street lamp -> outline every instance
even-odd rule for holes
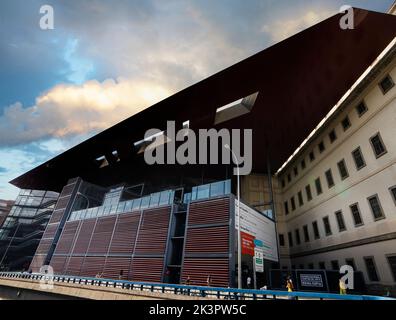
[[[78,195],[84,197],[87,201],[87,207],[84,209],[88,209],[90,206],[89,198],[85,195],[78,191],[77,194]]]
[[[237,228],[238,234],[238,288],[242,290],[242,268],[241,263],[242,265],[241,244],[241,240],[240,219],[240,181],[239,164],[238,159],[233,151],[230,147],[228,143],[223,146],[230,151],[232,155],[235,160],[235,163],[237,167],[237,195],[238,207],[237,211],[238,217],[238,230]]]

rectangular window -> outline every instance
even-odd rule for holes
[[[291,198],[291,204],[292,210],[293,212],[296,208],[296,206],[294,196]]]
[[[335,213],[335,214],[339,230],[341,232],[346,230],[346,228],[343,216],[342,211],[338,211],[336,212]]]
[[[326,235],[327,236],[331,235],[332,234],[330,222],[328,217],[324,217],[323,220],[324,227]]]
[[[285,181],[286,180],[282,179],[282,188],[286,187],[285,186]]]
[[[304,158],[301,162],[301,167],[303,171],[306,167],[306,164]]]
[[[295,177],[298,175],[298,168],[296,167],[294,167],[293,171],[294,169],[294,173]]]
[[[393,276],[394,281],[396,282],[396,255],[390,255],[392,256],[387,256],[387,258],[391,271],[391,272]]]
[[[351,211],[355,226],[357,227],[363,225],[363,220],[362,220],[358,204],[357,203],[350,206]]]
[[[288,232],[288,237],[289,247],[293,247],[293,242],[292,233],[290,232]]]
[[[283,236],[283,234],[279,234],[279,245],[283,247],[284,246],[285,246],[284,234]]]
[[[325,146],[323,141],[321,141],[318,146],[320,152],[321,154],[324,150],[325,152]]]
[[[344,130],[345,131],[351,127],[351,123],[348,116],[346,116],[342,121],[341,123]]]
[[[288,182],[291,182],[291,175],[289,174],[288,173],[287,178]]]
[[[285,212],[286,215],[290,213],[289,212],[288,202],[286,202],[288,201],[284,202],[284,206]]]
[[[303,206],[304,203],[303,200],[302,192],[300,190],[298,193],[298,199],[300,208],[302,206]]]
[[[362,153],[360,147],[359,147],[353,151],[352,154],[357,170],[359,170],[366,166],[366,164]]]
[[[326,268],[325,262],[319,262],[319,269],[323,270],[327,269]]]
[[[320,178],[318,177],[315,181],[315,183],[317,195],[320,195],[322,192],[322,188]]]
[[[378,195],[374,195],[370,197],[369,196],[368,200],[371,210],[375,220],[377,220],[385,218],[381,205],[379,200]]]
[[[315,160],[315,156],[313,151],[312,150],[309,154],[309,157],[311,162]]]
[[[379,277],[377,271],[376,264],[375,266],[375,261],[373,257],[364,257],[367,273],[369,280],[373,282],[377,282],[379,281]]]
[[[346,164],[344,159],[341,160],[341,161],[337,163],[337,164],[339,171],[341,179],[343,180],[349,177],[349,175],[347,169]]]
[[[326,171],[325,174],[328,186],[328,188],[330,188],[334,186],[334,180],[333,178],[331,169],[330,169]]]
[[[391,195],[395,203],[396,206],[396,186],[394,186],[390,188]]]
[[[392,79],[388,74],[380,83],[379,85],[384,95],[394,87],[394,83]]]
[[[309,236],[309,234],[308,225],[304,225],[303,228],[304,238],[305,242],[309,242],[310,241]]]
[[[368,112],[366,111],[368,110],[366,105],[364,101],[363,101],[357,105],[356,108],[357,112],[360,118],[364,113]]]
[[[348,265],[352,267],[354,271],[357,271],[356,265],[354,259],[352,258],[347,258],[345,261],[346,265]]]
[[[301,243],[300,235],[299,230],[300,229],[296,229],[295,231],[296,241],[297,245],[300,245]]]
[[[331,143],[333,143],[337,138],[337,136],[335,130],[333,129],[329,134],[329,138]]]
[[[315,239],[319,239],[320,237],[318,226],[317,221],[314,221],[312,224],[313,228],[314,236]]]
[[[338,260],[332,260],[331,262],[331,266],[332,270],[337,271],[339,271],[340,267],[339,269],[339,264]]]
[[[312,199],[312,194],[311,190],[310,185],[307,185],[305,188],[308,201],[311,201]]]
[[[378,158],[387,153],[387,151],[381,137],[379,133],[377,133],[377,134],[370,138],[371,145],[373,149],[374,155],[375,153],[376,158]]]

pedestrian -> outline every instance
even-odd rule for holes
[[[210,287],[211,285],[211,280],[212,282],[211,275],[208,275],[207,278],[207,286]]]
[[[249,275],[247,278],[247,285],[248,289],[251,289],[251,278]]]
[[[340,279],[339,282],[340,295],[346,295],[347,293],[347,288],[344,280]]]
[[[118,276],[119,280],[122,280],[123,274],[123,270],[120,270],[119,277]]]
[[[188,275],[185,282],[185,286],[186,284],[187,286],[191,284],[191,280],[189,275]]]
[[[294,288],[293,282],[291,277],[290,274],[287,278],[286,283],[286,287],[288,292],[293,292]],[[289,296],[289,299],[293,300],[294,298],[295,297]]]

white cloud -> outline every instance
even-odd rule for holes
[[[334,12],[330,10],[326,9],[316,10],[310,10],[302,14],[296,14],[296,12],[293,12],[293,18],[287,18],[277,19],[273,24],[267,24],[263,25],[261,31],[270,35],[271,38],[274,43],[281,41],[295,34],[320,22],[334,14]]]
[[[0,119],[0,146],[7,146],[28,143],[44,139],[69,137],[103,130],[157,102],[170,95],[171,89],[163,85],[153,82],[143,80],[109,79],[103,82],[89,81],[81,85],[57,85],[37,98],[35,105],[25,108],[20,103],[16,103],[6,108]]]

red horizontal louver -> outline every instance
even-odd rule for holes
[[[70,252],[77,230],[77,229],[79,222],[77,221],[73,221],[71,222],[67,222],[64,227],[64,229],[58,242],[55,250],[54,254],[67,254]]]
[[[73,251],[73,255],[84,255],[86,254],[93,231],[95,225],[96,219],[89,219],[87,220],[83,220],[81,223],[80,229],[75,242]]]
[[[53,240],[54,239],[42,239],[40,242],[38,247],[36,251],[36,254],[46,254],[48,252]]]
[[[223,227],[216,227],[194,228],[188,228],[187,233],[185,249],[185,254],[198,253],[229,253],[229,229],[228,225]]]
[[[55,210],[65,209],[71,198],[70,196],[67,196],[63,198],[59,198],[56,205]]]
[[[191,203],[189,208],[188,219],[188,226],[195,225],[212,224],[229,223],[230,215],[229,216],[230,207],[230,201],[228,197],[224,198],[204,201]]]
[[[80,274],[80,276],[90,277],[94,277],[98,274],[100,274],[103,272],[103,268],[105,261],[105,257],[86,257],[83,264]]]
[[[51,224],[48,224],[42,238],[44,239],[47,238],[54,238],[55,236],[55,234],[58,228],[59,224],[55,223]]]
[[[53,212],[50,219],[49,223],[59,223],[62,219],[63,215],[65,211],[65,209],[61,209],[57,210],[53,211]]]
[[[103,275],[104,278],[117,279],[127,280],[128,279],[129,271],[131,264],[131,258],[117,257],[107,257],[105,264]]]
[[[43,255],[36,254],[32,260],[32,261],[30,265],[30,270],[33,272],[39,272],[41,267],[44,263],[46,256],[45,254]]]
[[[135,254],[164,254],[166,249],[169,222],[171,209],[169,206],[165,208],[150,210],[146,210],[143,212],[143,216],[137,240]]]
[[[66,268],[65,274],[70,275],[79,276],[80,274],[81,268],[84,261],[84,257],[71,257],[68,262]]]
[[[163,258],[151,258],[135,257],[133,259],[129,278],[133,281],[150,282],[162,282],[163,266],[164,261]]]
[[[139,224],[140,216],[140,212],[133,213],[125,214],[119,216],[116,225],[113,238],[111,242],[109,254],[119,254],[132,255],[135,244],[136,237]]]
[[[192,285],[207,285],[207,278],[209,274],[211,277],[211,286],[218,287],[229,287],[229,260],[226,258],[185,258],[184,261],[182,273],[182,282],[183,284],[189,275]]]
[[[116,219],[115,215],[111,217],[107,217],[99,218],[97,221],[93,234],[88,250],[88,254],[107,254],[111,238],[115,224]]]
[[[55,274],[63,274],[64,272],[65,263],[67,258],[66,256],[61,256],[53,255],[52,259],[51,260],[50,265],[53,269]]]

